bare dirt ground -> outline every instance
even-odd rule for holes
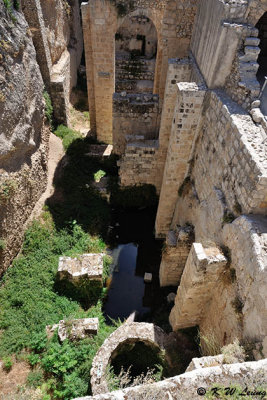
[[[34,208],[30,217],[27,222],[27,226],[33,219],[39,218],[46,200],[51,197],[54,191],[53,182],[54,174],[56,169],[59,162],[62,158],[64,154],[64,151],[61,139],[56,136],[52,133],[50,134],[49,145],[48,170],[48,181],[46,191],[42,195],[36,204]]]
[[[25,362],[15,362],[11,368],[10,372],[5,372],[0,361],[0,400],[15,399],[18,387],[22,386],[26,383],[27,377],[30,371],[30,366]]]

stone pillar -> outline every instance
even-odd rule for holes
[[[115,91],[115,34],[117,26],[117,16],[115,8],[110,1],[104,1],[94,0],[86,3],[82,3],[82,16],[84,36],[84,43],[87,73],[88,93],[89,107],[93,129],[95,129],[99,140],[108,143],[112,143],[112,98]]]
[[[163,181],[156,220],[156,236],[163,237],[168,231],[171,224],[179,189],[182,185],[188,171],[192,148],[201,120],[202,106],[206,91],[204,87],[199,86],[195,83],[177,83],[178,94],[174,114],[167,155],[164,172]]]
[[[204,317],[206,308],[213,296],[218,281],[227,264],[227,260],[217,247],[215,247],[204,249],[200,243],[193,243],[192,247],[189,254],[175,301],[175,304],[170,315],[170,322],[173,330],[177,330],[194,326],[199,325],[203,317]]]
[[[190,225],[183,227],[178,227],[176,231],[169,231],[167,235],[166,242],[166,246],[163,252],[162,257],[160,268],[160,286],[178,286],[185,266],[186,262],[194,237],[193,227]]]

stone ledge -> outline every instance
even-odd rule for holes
[[[252,385],[255,379],[263,381],[262,383],[266,382],[267,368],[267,359],[253,362],[240,363],[204,368],[197,369],[165,380],[151,385],[144,385],[94,396],[88,396],[72,400],[141,400],[147,398],[160,400],[167,399],[197,400],[201,397],[197,393],[197,389],[202,386],[206,390],[214,386],[215,383],[221,386],[226,387],[232,384],[241,386]]]

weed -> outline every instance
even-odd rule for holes
[[[214,356],[220,354],[221,348],[216,336],[216,334],[211,330],[210,330],[205,333],[203,333],[199,332],[198,337],[201,354],[204,356]]]
[[[223,218],[222,222],[222,226],[223,225],[227,223],[232,223],[235,219],[235,218],[234,214],[230,212],[227,209],[226,211],[225,209]]]
[[[54,133],[54,134],[62,139],[64,150],[65,148],[65,152],[73,142],[77,139],[82,137],[82,135],[78,132],[71,129],[63,125],[59,125]]]
[[[0,240],[0,251],[2,251],[6,248],[6,244],[5,240],[1,239]]]
[[[7,179],[7,180],[0,184],[0,201],[5,201],[9,199],[15,192],[16,188],[17,190],[17,185],[16,181],[11,179]]]
[[[7,372],[9,372],[11,370],[13,363],[12,358],[9,356],[7,356],[3,358],[3,369]]]
[[[27,386],[31,387],[32,388],[37,388],[41,386],[43,384],[44,380],[44,374],[42,370],[39,368],[29,372],[27,379]]]
[[[45,92],[44,90],[43,95],[45,102],[45,115],[48,122],[52,130],[53,124],[53,108],[50,96],[46,90]]]
[[[98,170],[94,175],[94,178],[95,182],[100,182],[101,178],[103,178],[106,174],[106,172],[102,170]]]

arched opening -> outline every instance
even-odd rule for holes
[[[261,51],[258,58],[259,68],[257,74],[257,78],[261,86],[262,87],[265,81],[265,76],[267,76],[267,12],[265,12],[256,25],[256,27],[259,31],[259,36],[260,42],[259,46],[261,50]]]
[[[141,15],[133,15],[125,18],[123,22],[118,29],[115,36],[115,49],[116,77],[115,88],[116,92],[126,91],[128,93],[153,93],[155,69],[157,52],[157,32],[154,24],[147,16]]]
[[[138,340],[130,340],[120,344],[112,355],[110,362],[110,368],[111,374],[117,381],[120,387],[126,386],[124,387],[145,383],[151,383],[154,381],[159,381],[168,375],[163,351],[158,347],[151,343]]]

